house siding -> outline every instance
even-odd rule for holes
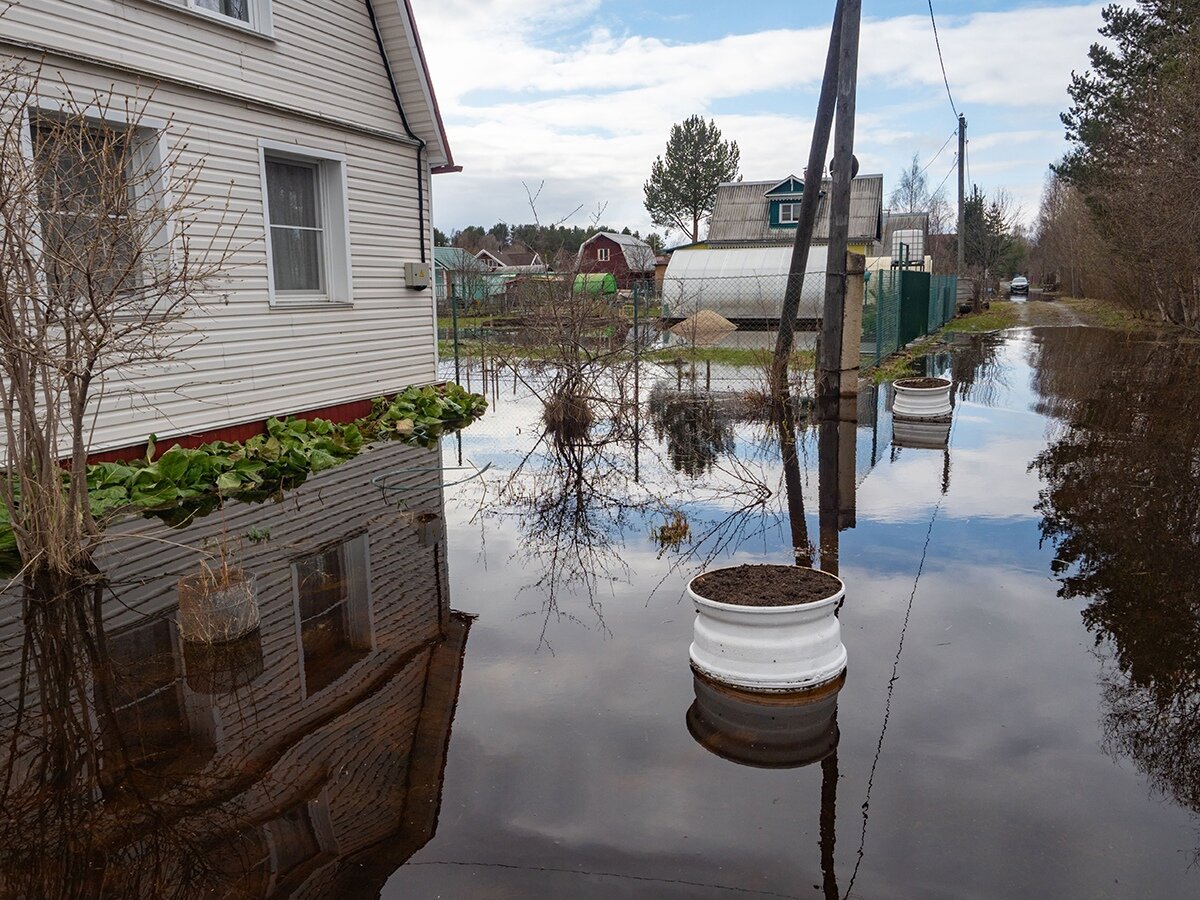
[[[5,12],[3,39],[30,44],[143,73],[147,86],[167,79],[253,100],[392,132],[403,133],[363,0],[273,0],[272,5],[273,38],[269,39],[188,11],[181,0],[22,0]]]
[[[102,609],[105,633],[112,635],[177,612],[177,577],[193,570],[211,542],[258,528],[270,539],[239,547],[239,564],[255,577],[260,614],[262,672],[241,687],[202,696],[193,694],[186,678],[187,649],[172,653],[179,690],[215,724],[209,757],[163,781],[196,809],[210,801],[210,815],[194,819],[200,835],[216,845],[236,848],[227,829],[236,824],[235,837],[262,832],[261,823],[309,800],[323,787],[337,857],[308,875],[305,896],[325,895],[314,889],[337,876],[351,855],[387,838],[397,845],[394,867],[432,837],[437,823],[437,805],[409,803],[409,799],[439,793],[469,622],[462,614],[450,612],[444,531],[439,521],[434,542],[421,543],[409,510],[445,513],[439,450],[387,444],[315,476],[290,495],[287,503],[231,504],[219,514],[200,519],[174,541],[154,539],[163,526],[143,519],[114,524],[100,567],[114,577]],[[303,661],[292,567],[296,557],[365,535],[374,648],[322,691],[305,694],[302,682]],[[15,592],[6,596],[10,613],[0,624],[0,731],[11,737],[22,668],[20,609]],[[390,502],[370,480],[389,473],[405,503]],[[170,859],[159,863],[170,874]],[[161,798],[169,809],[171,794]]]
[[[90,450],[101,451],[140,444],[151,431],[165,439],[355,401],[436,380],[433,290],[411,291],[404,287],[404,262],[420,260],[423,242],[429,256],[429,172],[422,163],[426,233],[422,233],[417,202],[417,148],[364,130],[292,117],[206,91],[117,77],[110,68],[56,58],[41,90],[49,97],[67,91],[81,99],[98,92],[113,96],[119,109],[126,97],[145,101],[147,116],[167,121],[168,152],[178,145],[183,165],[205,161],[195,194],[210,205],[190,234],[194,245],[201,244],[223,224],[219,208],[229,201],[224,220],[234,252],[227,275],[178,326],[187,334],[171,361],[110,377],[95,394],[101,397]],[[352,306],[298,309],[269,305],[259,140],[289,143],[345,155],[351,256]],[[369,91],[350,90],[344,102],[371,124],[394,128],[399,118],[385,84],[375,78]],[[51,16],[46,7],[78,8],[81,29],[91,20],[81,4],[33,2],[15,7],[42,29],[53,28],[70,12]],[[370,33],[339,31],[333,15],[312,18],[333,31],[332,48],[358,40],[364,51],[379,54]],[[189,16],[186,31],[217,29],[223,41],[261,51],[256,39],[241,39],[220,25],[192,24]],[[173,23],[155,18],[163,10],[149,3],[97,4],[129,12],[135,8],[163,29]],[[276,34],[289,34],[290,6],[275,4]],[[339,79],[367,73],[366,58],[353,55],[365,68],[339,71]],[[326,80],[319,108],[337,94]],[[298,97],[306,97],[311,78],[297,79]],[[107,31],[98,25],[97,45],[106,47]],[[246,71],[259,56],[247,52]],[[155,32],[163,43],[179,38]]]

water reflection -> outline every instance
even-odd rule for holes
[[[811,692],[768,694],[747,692],[714,681],[693,670],[695,699],[686,716],[688,730],[697,742],[715,755],[742,765],[765,768],[797,768],[819,762],[835,752],[838,744],[837,697],[845,681],[845,673],[827,685]]]
[[[1200,536],[1200,394],[1192,377],[1200,368],[1200,345],[1130,341],[1122,334],[1063,328],[1037,333],[1035,386],[1041,398],[1040,409],[1063,423],[1055,438],[1033,463],[1045,483],[1038,506],[1043,539],[1054,544],[1060,597],[1087,601],[1082,615],[1101,657],[1104,747],[1114,756],[1130,758],[1155,788],[1195,814],[1200,814],[1200,588],[1195,577]]]
[[[423,538],[420,513],[443,508],[439,451],[393,445],[375,450],[313,479],[281,503],[232,506],[180,533],[141,520],[114,527],[110,552],[93,579],[79,584],[27,586],[7,601],[22,608],[0,636],[2,823],[0,827],[0,889],[6,896],[247,897],[292,895],[374,896],[393,871],[433,836],[470,617],[450,610],[443,532]],[[261,624],[256,632],[229,644],[202,647],[182,640],[177,623],[176,582],[197,564],[199,549],[215,539],[231,540],[252,531],[270,536],[238,547],[239,565],[257,581]],[[383,497],[370,478],[391,470],[408,470],[404,502]]]
[[[695,478],[711,472],[717,459],[735,450],[733,419],[729,406],[731,398],[719,399],[706,392],[672,390],[661,382],[651,390],[647,404],[655,439],[665,440],[667,453],[675,469]]]

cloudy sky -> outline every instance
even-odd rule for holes
[[[541,221],[555,221],[582,207],[567,221],[583,225],[605,203],[604,224],[649,231],[641,190],[653,159],[663,150],[671,125],[696,112],[715,119],[725,136],[739,141],[742,175],[748,179],[781,178],[804,167],[834,0],[657,0],[412,0],[460,174],[436,177],[434,224],[446,231],[470,225],[532,220],[524,186],[544,185],[537,207]],[[1047,165],[1065,150],[1058,114],[1067,105],[1066,85],[1073,69],[1085,69],[1087,48],[1096,39],[1102,4],[1043,0],[933,0],[953,101],[968,120],[970,178],[985,189],[1006,188],[1019,199],[1028,219],[1035,211]],[[942,80],[926,0],[873,0],[864,4],[856,142],[863,172],[884,172],[888,191],[914,152],[928,165],[931,182],[953,192],[955,118]]]

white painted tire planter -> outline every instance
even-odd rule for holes
[[[819,689],[797,692],[763,694],[719,684],[693,670],[695,699],[686,716],[688,730],[695,740],[709,752],[742,765],[764,768],[798,768],[825,759],[836,749],[839,737],[836,718],[838,694],[844,683],[845,673]]]
[[[895,417],[914,419],[936,419],[950,416],[952,412],[951,397],[951,381],[944,379],[902,379],[893,383],[894,396],[893,413]],[[933,380],[941,383],[935,387],[923,387],[915,386],[910,382]]]
[[[897,447],[919,449],[945,449],[948,445],[951,426],[951,421],[928,421],[893,418],[893,442]]]
[[[776,607],[736,605],[711,600],[696,593],[694,578],[687,589],[697,613],[690,653],[691,663],[699,672],[718,682],[751,691],[770,692],[806,690],[820,686],[838,677],[847,667],[847,652],[840,639],[840,624],[834,612],[845,591],[844,583],[837,579],[840,587],[836,593],[819,601]]]

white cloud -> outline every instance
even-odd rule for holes
[[[530,218],[521,183],[547,181],[542,218],[554,218],[582,205],[609,202],[605,222],[649,229],[640,192],[652,159],[661,151],[671,124],[697,111],[714,117],[727,136],[739,140],[746,177],[770,177],[798,169],[806,155],[814,96],[824,63],[827,28],[777,29],[682,43],[600,27],[599,0],[413,0],[456,159],[466,168],[464,174],[437,179],[435,221],[442,227]],[[1002,185],[1007,176],[1023,185],[1019,199],[1028,206],[1037,199],[1023,195],[1062,147],[1056,120],[1072,68],[1082,68],[1100,16],[1098,3],[944,17],[939,30],[956,100],[970,120],[972,174],[986,185]],[[940,147],[953,126],[928,18],[914,15],[864,21],[860,62],[861,82],[856,150],[866,170],[894,173],[918,150],[927,159]],[[780,111],[779,92],[795,91],[795,114]],[[932,175],[938,181],[952,161],[952,149],[939,160]],[[1026,117],[1029,123],[1011,131],[996,120]],[[741,102],[746,112],[717,114]],[[1019,160],[1010,150],[1020,143]]]

